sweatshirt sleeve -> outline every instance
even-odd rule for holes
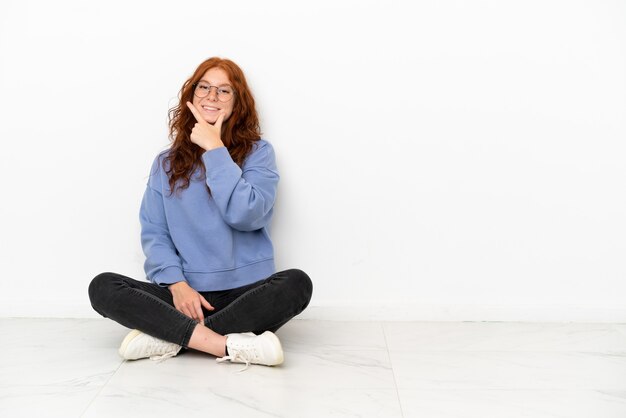
[[[268,142],[264,141],[255,143],[256,148],[252,151],[245,161],[242,169],[233,161],[227,149],[222,147],[206,152],[202,155],[206,170],[206,181],[211,191],[212,196],[224,221],[233,228],[242,231],[251,231],[263,228],[270,222],[274,205],[279,178],[273,148]]]
[[[151,186],[159,176],[156,174],[160,168],[158,164],[159,158],[156,158],[142,201],[140,209],[141,237],[141,243],[146,259],[144,265],[144,269],[149,280],[164,287],[170,284],[185,280],[183,275],[181,261],[170,235],[166,220],[162,194]]]

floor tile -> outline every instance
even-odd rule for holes
[[[94,319],[0,318],[0,335],[12,344],[2,346],[0,356],[0,416],[30,418],[35,416],[58,417],[78,417],[94,398],[123,362],[116,353],[119,342],[128,330],[111,321]]]
[[[399,392],[404,418],[456,418],[460,417],[467,418],[588,418],[592,417],[605,418],[626,418],[626,392],[612,393],[588,390],[579,391],[559,390],[419,390],[401,389]]]
[[[534,389],[607,390],[626,390],[626,356],[596,353],[538,352],[456,351],[433,352],[389,351],[398,389],[511,389],[530,390]]]
[[[399,404],[387,353],[382,351],[365,350],[313,353],[285,352],[286,360],[283,365],[276,367],[253,366],[242,372],[238,372],[244,366],[240,364],[219,364],[210,356],[190,351],[161,363],[144,360],[124,363],[87,410],[84,417],[113,416],[135,405],[149,404],[145,412],[147,417],[154,412],[166,417],[176,411],[186,416],[199,416],[209,410],[214,414],[231,412],[236,416],[390,416],[401,416]]]
[[[339,351],[362,350],[386,350],[387,348],[382,326],[380,322],[360,322],[301,320],[289,322],[276,332],[283,345],[293,351],[314,351],[321,348],[328,350]]]
[[[87,350],[83,348],[70,347],[62,349],[51,350],[45,347],[21,347],[13,346],[3,347],[0,359],[0,417],[33,417],[37,416],[56,417],[64,417],[79,416],[91,401],[113,375],[122,362],[119,356],[110,349],[99,348]]]
[[[245,418],[252,417],[309,417],[313,418],[326,417],[374,417],[389,418],[402,417],[397,392],[393,390],[367,390],[320,388],[305,390],[285,387],[279,390],[258,388],[253,392],[215,385],[209,388],[193,388],[182,392],[165,390],[146,392],[139,390],[132,391],[122,390],[114,386],[96,399],[82,416],[84,418],[122,416],[129,411],[133,411],[133,417],[148,417],[152,418],[182,416],[187,417],[228,416]]]
[[[20,347],[44,347],[49,349],[54,348],[80,347],[89,348],[118,348],[121,341],[130,330],[108,319],[75,319],[53,318],[0,318],[0,335],[7,336],[7,341],[11,341],[13,345]]]
[[[383,324],[387,343],[390,350],[431,351],[454,350],[485,351],[570,351],[626,354],[626,332],[622,333],[610,324],[539,323],[467,322],[456,323],[444,322],[388,322]]]

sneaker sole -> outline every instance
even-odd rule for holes
[[[137,330],[132,330],[124,339],[122,343],[118,352],[119,352],[120,356],[127,360],[135,360],[130,358],[126,357],[125,353],[127,347],[134,338],[141,334],[141,331]]]
[[[265,332],[264,335],[273,341],[274,357],[277,360],[273,363],[267,365],[270,366],[279,365],[283,363],[284,357],[282,346],[279,339],[274,333],[270,332]]]

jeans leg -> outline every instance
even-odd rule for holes
[[[230,333],[253,332],[259,334],[267,330],[274,332],[308,306],[312,293],[312,283],[308,275],[297,268],[276,273],[268,278],[244,287],[233,289],[228,296],[234,300],[218,312],[205,318],[205,325],[216,332],[222,335]],[[210,301],[210,295],[206,298]]]
[[[175,309],[173,305],[173,298],[169,290],[156,284],[138,281],[122,275],[108,272],[97,275],[91,282],[89,286],[89,295],[93,309],[101,315],[111,319],[131,329],[137,329],[149,335],[187,347],[190,338],[196,324],[193,320]]]

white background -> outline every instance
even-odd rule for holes
[[[0,7],[0,173],[2,181],[0,213],[1,316],[97,316],[88,303],[87,285],[98,272],[113,271],[143,280],[138,210],[153,157],[167,146],[167,109],[175,104],[179,89],[201,61],[215,55],[234,59],[245,71],[258,103],[265,138],[274,144],[282,177],[272,230],[278,269],[300,267],[314,279],[314,297],[303,317],[378,319],[626,321],[626,221],[626,121],[626,2],[605,0],[477,1],[343,1],[278,2],[266,1],[109,2],[1,0]]]

